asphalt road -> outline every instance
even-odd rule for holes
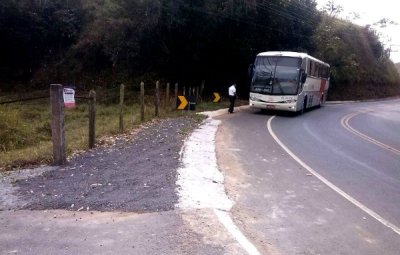
[[[250,109],[224,120],[217,136],[221,144],[216,146],[219,157],[230,158],[230,162],[224,161],[220,162],[220,168],[225,173],[228,193],[236,202],[232,215],[239,227],[264,254],[399,254],[400,246],[400,100],[387,101],[326,105],[320,109],[311,110],[300,116],[272,113],[262,114],[258,111]],[[296,156],[296,160],[276,142],[276,138]],[[275,139],[270,131],[276,135]]]

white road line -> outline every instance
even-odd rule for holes
[[[247,239],[233,222],[231,218],[227,212],[216,209],[214,209],[214,211],[220,221],[234,238],[238,241],[241,246],[245,249],[248,254],[253,255],[260,255],[260,254],[256,247]]]
[[[186,139],[185,143],[180,152],[182,165],[178,170],[178,175],[177,186],[180,187],[177,191],[179,197],[179,201],[177,207],[183,209],[195,209],[206,208],[213,209],[219,220],[232,236],[242,247],[249,255],[258,255],[260,254],[255,247],[240,231],[233,221],[228,213],[233,206],[234,202],[227,196],[224,185],[224,176],[218,169],[217,161],[215,151],[215,137],[218,127],[222,121],[215,120],[210,117],[204,121],[201,127],[197,129]]]
[[[377,220],[384,225],[388,227],[398,234],[400,235],[400,229],[396,226],[385,219],[376,213],[365,206],[349,195],[319,174],[314,170],[302,161],[283,144],[273,132],[271,127],[271,123],[275,116],[272,116],[268,121],[267,125],[269,131],[271,135],[280,146],[294,159],[301,165],[316,177],[332,189],[338,193],[352,203]]]

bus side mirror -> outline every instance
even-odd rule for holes
[[[307,73],[303,72],[301,74],[301,83],[305,83],[307,77]]]
[[[250,64],[248,68],[248,77],[251,78],[252,77],[254,65],[252,64]]]

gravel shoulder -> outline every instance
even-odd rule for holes
[[[73,211],[82,210],[135,212],[139,213],[165,211],[172,210],[177,201],[176,189],[177,169],[179,167],[180,151],[185,138],[198,124],[193,118],[173,118],[164,120],[158,120],[142,126],[138,132],[116,139],[114,145],[100,147],[77,156],[70,160],[66,165],[58,167],[47,167],[17,171],[3,178],[0,184],[0,210],[21,209],[34,210],[61,209]]]

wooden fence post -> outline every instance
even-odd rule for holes
[[[119,133],[123,133],[124,128],[123,117],[123,111],[124,95],[124,86],[125,85],[121,84],[120,89],[120,104],[119,121]]]
[[[183,96],[185,96],[185,86],[183,86]]]
[[[144,101],[144,84],[145,83],[141,82],[140,87],[140,95],[141,111],[141,121],[143,122],[145,118],[144,113],[145,108]]]
[[[205,80],[203,80],[201,86],[200,93],[200,97],[204,96],[203,95],[204,88],[205,82]]]
[[[51,106],[52,122],[51,121],[52,127],[52,132],[53,154],[53,163],[56,165],[61,165],[66,162],[65,143],[65,128],[64,111],[63,88],[62,84],[51,84],[50,89]]]
[[[175,92],[174,90],[175,94],[175,104],[174,106],[175,108],[178,102],[178,83],[176,83],[175,86]]]
[[[158,117],[159,117],[159,81],[156,81],[156,86],[155,101],[155,116]]]
[[[169,111],[170,101],[170,94],[169,96],[170,90],[170,83],[167,83],[166,94],[166,100],[165,102],[167,103],[165,103],[167,111]]]
[[[196,87],[196,99],[198,102],[199,94],[199,87]]]
[[[96,94],[94,90],[92,89],[89,94],[89,136],[89,147],[90,149],[94,148],[95,140],[95,115],[96,111],[95,110]]]

